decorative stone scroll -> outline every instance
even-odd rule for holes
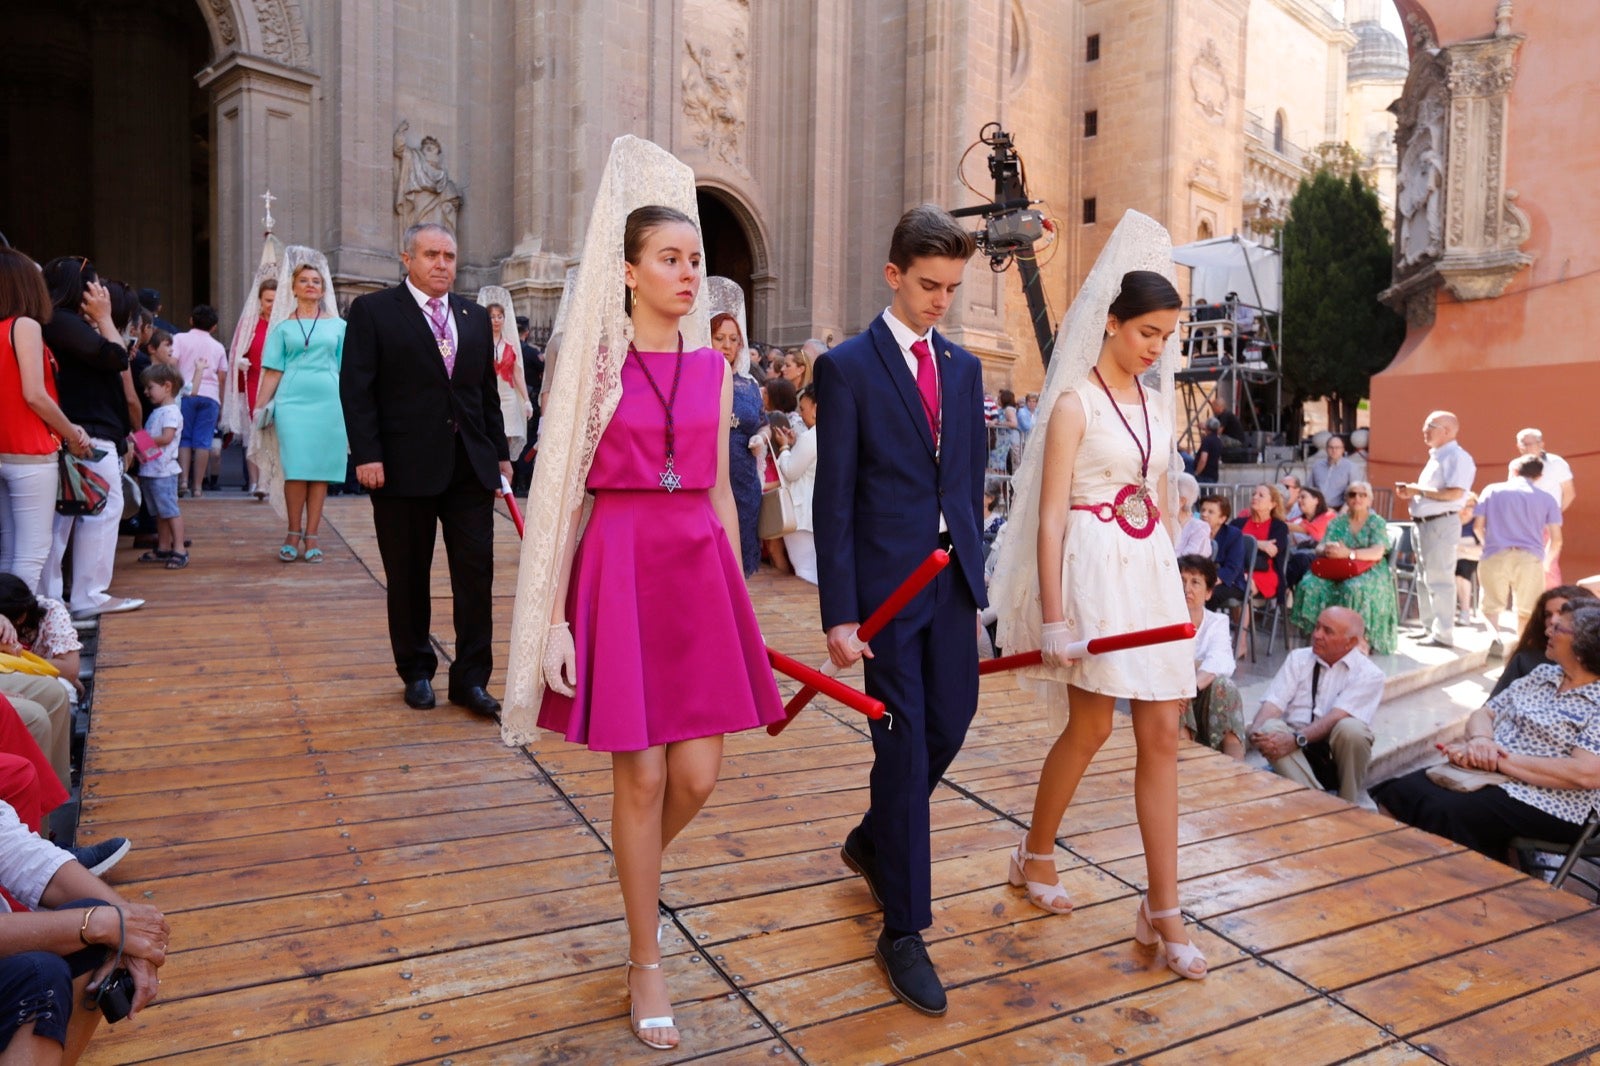
[[[1524,38],[1509,31],[1510,3],[1500,3],[1495,36],[1439,47],[1422,33],[1402,97],[1393,108],[1398,118],[1399,164],[1396,219],[1395,284],[1380,296],[1415,325],[1429,325],[1434,319],[1436,290],[1442,285],[1459,301],[1499,297],[1516,273],[1533,261],[1520,247],[1529,237],[1529,217],[1516,205],[1517,191],[1506,187],[1505,163],[1509,95],[1515,76],[1515,56]]]
[[[1201,112],[1213,123],[1221,123],[1226,115],[1229,92],[1223,61],[1215,40],[1208,38],[1191,63],[1189,79],[1194,101]]]

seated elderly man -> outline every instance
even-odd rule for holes
[[[1292,651],[1270,685],[1257,716],[1249,728],[1249,741],[1268,759],[1277,773],[1314,789],[1335,788],[1347,802],[1358,802],[1364,790],[1374,737],[1369,724],[1382,699],[1385,676],[1360,649],[1365,627],[1360,614],[1345,607],[1328,607],[1318,616],[1309,647]]]
[[[155,970],[164,963],[171,931],[163,915],[153,906],[127,901],[60,849],[30,833],[10,805],[0,801],[0,887],[34,911],[14,914],[0,897],[0,1062],[56,1064],[76,1062],[86,1047],[101,1014],[84,1001],[112,971],[119,943],[122,949],[121,964],[134,980],[130,1017],[155,999],[159,983]]]
[[[1591,810],[1600,807],[1600,608],[1579,600],[1569,602],[1547,628],[1549,663],[1537,666],[1468,717],[1461,740],[1444,747],[1447,760],[1456,767],[1501,775],[1497,778],[1478,778],[1482,786],[1470,791],[1455,791],[1431,781],[1425,769],[1376,785],[1372,795],[1382,808],[1404,822],[1445,837],[1496,860],[1508,862],[1509,842],[1518,835],[1572,843]]]

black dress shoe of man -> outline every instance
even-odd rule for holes
[[[449,696],[450,702],[467,709],[478,715],[491,718],[498,717],[502,706],[482,686],[473,686],[462,690],[452,691]]]
[[[406,704],[410,707],[416,709],[433,709],[437,703],[430,679],[418,679],[406,683],[404,698]]]
[[[921,935],[913,934],[891,941],[885,931],[878,938],[875,951],[876,961],[887,977],[891,989],[900,1000],[917,1011],[933,1016],[941,1016],[948,1010],[946,993],[928,954]]]
[[[881,910],[883,906],[881,895],[876,883],[877,873],[875,856],[869,848],[858,826],[849,832],[840,853],[841,859],[846,866],[864,879],[875,904]]]

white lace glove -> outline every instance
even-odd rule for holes
[[[563,622],[550,626],[542,664],[544,678],[547,687],[564,696],[573,697],[576,677],[575,646],[568,624]]]
[[[1042,629],[1041,652],[1045,666],[1058,667],[1064,666],[1072,661],[1066,654],[1072,642],[1068,624],[1068,622],[1045,623]]]

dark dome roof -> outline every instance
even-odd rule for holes
[[[1361,21],[1350,27],[1358,42],[1348,56],[1348,81],[1353,82],[1365,80],[1404,80],[1409,70],[1409,58],[1406,46],[1399,38],[1374,21]]]

